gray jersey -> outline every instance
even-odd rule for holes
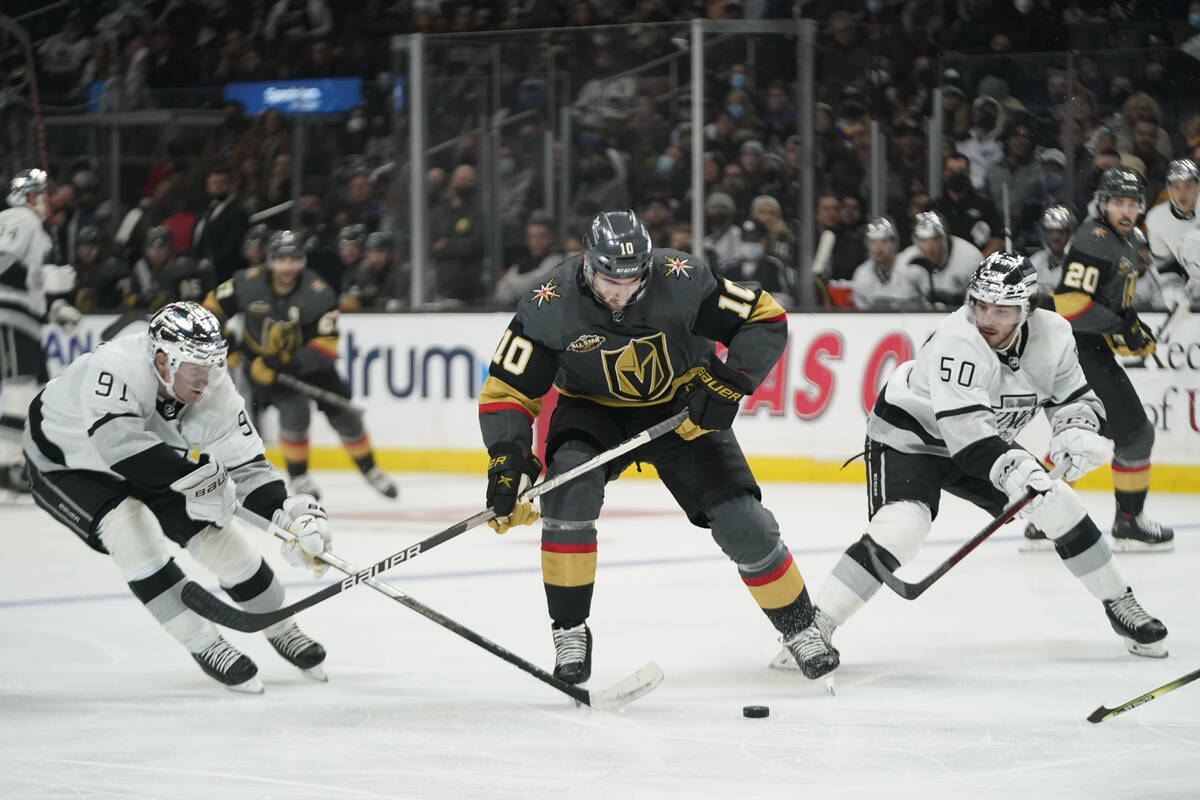
[[[968,241],[952,235],[947,240],[948,253],[945,264],[939,268],[933,268],[921,266],[926,260],[915,243],[904,249],[897,257],[897,262],[916,265],[925,271],[922,294],[938,307],[951,308],[961,303],[970,281],[983,258],[981,251]]]
[[[898,256],[893,261],[893,268],[886,273],[879,269],[875,261],[869,258],[856,268],[852,281],[852,297],[856,310],[911,311],[926,309],[930,306],[924,296],[923,288],[929,280],[923,269],[913,264],[901,262]]]
[[[46,312],[46,302],[42,286],[42,272],[45,260],[52,247],[52,240],[43,227],[42,220],[31,207],[20,205],[0,211],[0,324],[10,325],[40,339],[42,321]]]
[[[24,435],[24,452],[39,471],[87,470],[106,474],[160,491],[196,467],[187,457],[205,453],[225,465],[236,484],[239,501],[264,484],[280,480],[279,473],[265,460],[263,442],[247,418],[243,401],[224,369],[196,403],[185,405],[158,395],[159,382],[151,359],[148,331],[121,336],[76,359],[61,375],[50,382],[33,405]]]
[[[1083,403],[1103,420],[1104,408],[1087,383],[1078,361],[1070,323],[1051,311],[1035,311],[1022,326],[1017,344],[1008,354],[992,350],[968,316],[965,305],[944,319],[913,360],[900,365],[889,379],[868,418],[867,433],[870,438],[901,451],[951,457],[959,467],[970,474],[986,478],[996,457],[1011,447],[1016,436],[1041,408],[1051,420],[1062,408]]]

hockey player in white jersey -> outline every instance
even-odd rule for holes
[[[1182,264],[1179,252],[1179,245],[1185,233],[1200,226],[1200,218],[1197,214],[1197,199],[1200,194],[1200,168],[1190,159],[1171,160],[1166,173],[1168,200],[1152,207],[1146,214],[1144,223],[1151,255],[1150,269],[1162,272],[1172,272],[1174,264]]]
[[[75,272],[72,267],[46,264],[44,260],[53,242],[42,226],[50,212],[48,179],[44,170],[32,169],[20,172],[12,179],[7,197],[8,208],[0,212],[0,492],[9,497],[29,492],[21,450],[21,432],[30,402],[48,378],[42,347],[42,326],[48,319],[70,331],[82,316],[65,298],[74,288]]]
[[[184,548],[198,562],[215,573],[226,592],[247,610],[259,613],[282,607],[285,593],[278,578],[232,519],[238,503],[290,530],[297,538],[284,545],[283,555],[291,563],[323,572],[326,565],[315,557],[330,547],[331,533],[324,509],[310,495],[287,496],[281,476],[265,459],[262,441],[250,422],[226,369],[227,346],[215,316],[194,302],[170,303],[155,313],[146,332],[123,335],[78,358],[32,400],[23,441],[35,502],[95,550],[111,555],[131,589],[163,627],[189,651],[205,673],[236,691],[262,692],[256,665],[221,636],[214,625],[184,606],[180,595],[186,577],[169,553],[167,539]],[[270,644],[283,658],[320,681],[326,651],[288,619],[263,630]]]
[[[847,549],[820,590],[814,623],[785,644],[807,678],[816,678],[838,667],[840,656],[831,643],[832,632],[871,598],[881,585],[864,544],[867,535],[877,544],[882,562],[892,571],[913,558],[928,535],[943,490],[968,500],[993,515],[1031,489],[1038,494],[1022,511],[1049,535],[1068,570],[1101,602],[1111,625],[1132,654],[1165,657],[1167,628],[1140,607],[1101,533],[1069,485],[1052,480],[1037,458],[1013,442],[1018,432],[1042,409],[1052,428],[1050,455],[1055,462],[1070,458],[1065,480],[1074,480],[1108,460],[1112,444],[1101,436],[1104,408],[1086,382],[1075,352],[1070,324],[1055,313],[1036,309],[1036,273],[1027,258],[999,251],[980,264],[969,286],[967,302],[943,321],[913,360],[900,365],[889,379],[868,418],[866,446],[869,522],[865,536]]]
[[[1034,252],[1029,257],[1037,272],[1037,281],[1041,291],[1045,294],[1052,293],[1061,282],[1063,266],[1071,237],[1077,226],[1076,218],[1066,205],[1054,205],[1046,208],[1040,221],[1040,226],[1042,234],[1043,248]]]
[[[875,217],[868,222],[864,233],[869,257],[855,269],[852,281],[852,297],[856,310],[917,311],[928,307],[922,288],[927,285],[928,279],[924,270],[915,265],[902,262],[898,257],[898,234],[892,222],[885,217]]]
[[[897,262],[913,264],[926,270],[925,282],[922,291],[927,303],[935,308],[953,308],[960,305],[968,284],[982,257],[981,252],[971,243],[959,237],[949,234],[941,217],[936,211],[919,212],[914,219],[913,244],[900,253]]]

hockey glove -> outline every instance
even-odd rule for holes
[[[1066,481],[1074,481],[1112,459],[1113,443],[1099,434],[1099,422],[1092,409],[1084,407],[1069,407],[1059,411],[1052,422],[1052,437],[1050,442],[1049,457],[1052,463],[1061,463],[1065,457],[1071,460],[1063,476]]]
[[[1150,355],[1155,351],[1155,340],[1153,334],[1147,329],[1142,326],[1133,307],[1126,310],[1123,327],[1117,332],[1105,335],[1114,353],[1121,356],[1142,357]]]
[[[272,385],[276,381],[279,365],[273,357],[256,356],[250,366],[250,376],[254,383],[264,387]]]
[[[187,516],[193,520],[211,523],[222,529],[229,525],[237,506],[237,497],[234,485],[222,464],[209,458],[208,454],[201,454],[196,469],[169,485],[171,489],[184,496]]]
[[[43,265],[40,272],[41,288],[45,295],[62,295],[70,293],[75,287],[76,279],[76,269],[70,265]]]
[[[498,515],[488,523],[497,533],[504,534],[511,527],[531,524],[541,516],[533,507],[532,502],[518,502],[519,495],[529,488],[542,470],[542,464],[536,456],[515,442],[499,442],[489,448],[488,480],[486,494],[487,505]]]
[[[739,410],[739,404],[746,392],[739,384],[745,381],[746,376],[733,370],[715,358],[709,367],[699,367],[694,377],[683,387],[677,398],[676,410],[688,409],[688,417],[674,430],[682,439],[689,441],[711,432],[730,428]]]
[[[1036,493],[1033,499],[1021,509],[1019,516],[1029,516],[1038,508],[1053,491],[1056,484],[1035,457],[1023,449],[1015,448],[1007,451],[994,462],[989,474],[992,484],[998,489],[1006,493],[1011,503],[1023,497],[1030,489]]]
[[[48,311],[48,317],[49,321],[60,327],[67,336],[72,335],[77,328],[82,318],[82,313],[64,299],[59,298],[53,301]]]
[[[293,566],[311,569],[315,577],[321,577],[328,569],[328,564],[318,557],[323,553],[332,551],[332,534],[325,510],[312,495],[300,494],[286,498],[281,509],[275,511],[271,523],[291,533],[296,537],[281,543],[281,554],[287,562]]]

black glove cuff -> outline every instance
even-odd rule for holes
[[[729,385],[745,394],[751,394],[754,388],[751,384],[749,376],[730,367],[724,362],[714,356],[706,368],[712,376],[720,381]]]

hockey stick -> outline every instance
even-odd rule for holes
[[[1184,318],[1190,314],[1191,295],[1186,281],[1183,290],[1183,295],[1170,312],[1168,317],[1155,333],[1155,341],[1162,344],[1168,343],[1173,330],[1180,322]],[[1162,280],[1154,266],[1148,266],[1146,271],[1158,290],[1160,297],[1164,296]]]
[[[868,535],[864,535],[863,541],[877,578],[897,594],[907,600],[915,600],[954,566],[998,529],[1013,518],[1039,494],[1031,489],[1023,496],[1009,503],[999,515],[955,551],[932,572],[920,581],[913,583],[903,581],[884,565],[879,554],[879,545]],[[1070,460],[1065,458],[1050,471],[1051,479],[1056,480],[1066,471]]]
[[[591,690],[567,683],[525,659],[420,602],[396,588],[368,574],[371,570],[364,571],[330,552],[320,554],[317,558],[350,576],[349,581],[362,582],[399,603],[513,665],[581,703],[602,710],[614,709],[634,701],[656,688],[664,678],[661,668],[654,662],[648,663],[634,673],[606,689]],[[297,537],[251,512],[246,511],[238,515],[257,524],[269,526],[271,534],[284,541],[292,541]],[[192,586],[209,596],[213,596],[189,580],[185,585],[184,594]]]
[[[324,601],[401,563],[411,560],[426,551],[496,517],[495,511],[490,508],[381,560],[364,570],[356,570],[349,576],[287,606],[271,612],[255,613],[228,605],[194,582],[187,581],[182,589],[183,602],[200,615],[222,626],[245,632],[259,631],[305,609]],[[688,411],[684,410],[577,466],[527,489],[521,496],[520,502],[528,502],[674,429],[687,418]],[[252,524],[279,536],[279,526],[244,508],[239,508],[236,514]]]
[[[1005,250],[1007,252],[1013,252],[1013,247],[1011,229],[1011,211],[1009,205],[1009,187],[1006,181],[1002,186],[1003,217]]]
[[[1179,678],[1114,708],[1109,708],[1101,705],[1088,716],[1087,720],[1092,723],[1099,723],[1149,702],[1157,697],[1170,692],[1200,678],[1200,668]]]
[[[305,395],[320,403],[324,403],[355,414],[361,416],[366,413],[366,409],[339,394],[313,385],[284,372],[277,372],[275,382],[280,385]]]

